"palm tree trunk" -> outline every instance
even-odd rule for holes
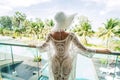
[[[86,36],[86,32],[84,32],[82,37],[83,41],[83,44],[87,45],[88,44],[87,41]]]

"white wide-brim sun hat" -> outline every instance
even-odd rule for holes
[[[60,12],[56,13],[56,14],[54,18],[54,19],[56,23],[57,24],[53,27],[52,31],[62,31],[68,29],[72,22],[76,14],[75,12],[75,14],[67,15],[63,12]]]

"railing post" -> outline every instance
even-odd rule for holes
[[[13,53],[12,46],[10,46],[11,51],[12,63],[13,70],[15,71],[14,62],[14,58]]]
[[[116,68],[118,60],[118,54],[115,62],[115,66],[114,73],[116,72]],[[116,75],[115,76],[114,74],[113,79],[114,80],[114,79]]]
[[[0,80],[2,80],[2,76],[1,69],[0,70]]]
[[[38,80],[39,78],[39,61],[37,61],[38,73]],[[38,50],[39,49],[36,49],[37,57],[39,56],[38,53],[39,53]]]

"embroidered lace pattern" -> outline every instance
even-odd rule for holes
[[[47,46],[50,42],[50,40],[53,47],[53,49],[50,49],[50,53],[47,55],[51,58],[49,58],[50,65],[49,65],[51,69],[48,69],[52,71],[49,71],[52,76],[50,76],[49,80],[75,80],[75,76],[76,62],[76,54],[72,51],[74,50],[70,50],[71,42],[73,42],[78,48],[83,49],[85,48],[79,41],[77,37],[76,37],[74,33],[69,33],[69,35],[63,40],[55,40],[51,35],[51,34],[48,35],[46,40],[44,44],[41,46],[38,47],[41,48],[41,49]]]

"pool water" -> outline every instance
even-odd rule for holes
[[[11,80],[13,79],[3,78],[1,79],[4,80]]]

